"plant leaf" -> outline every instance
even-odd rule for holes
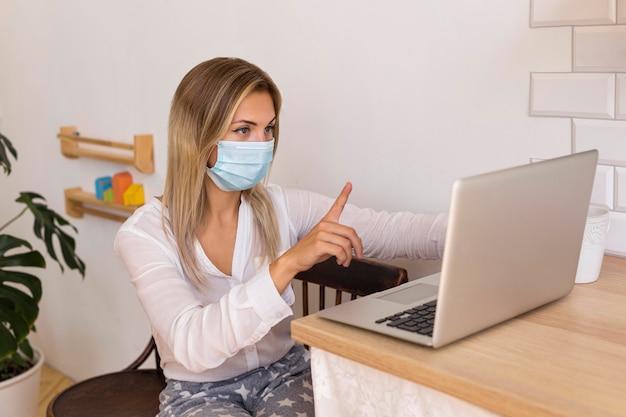
[[[24,320],[22,316],[4,305],[0,304],[0,318],[2,322],[3,327],[10,329],[12,336],[17,344],[21,341],[26,339],[30,331],[30,325]]]
[[[4,135],[0,132],[0,166],[2,166],[4,170],[5,174],[10,175],[11,171],[11,162],[7,154],[7,150],[13,157],[13,159],[17,160],[17,152],[13,146],[10,140]]]
[[[10,286],[2,286],[0,289],[0,297],[3,305],[10,304],[15,312],[20,313],[25,321],[31,325],[34,323],[38,315],[39,309],[37,301],[31,296],[20,290]]]
[[[36,236],[45,243],[47,252],[50,257],[57,262],[63,272],[64,270],[64,263],[68,268],[77,270],[84,278],[85,272],[85,264],[75,252],[75,240],[61,228],[67,226],[77,232],[77,229],[61,216],[51,209],[47,207],[46,200],[39,194],[31,192],[22,192],[16,201],[25,204],[34,216],[33,231]],[[63,262],[58,258],[54,243],[55,236],[61,250],[63,257]]]
[[[24,253],[8,256],[3,256],[0,260],[0,267],[22,266],[27,267],[35,267],[46,268],[45,260],[41,254],[37,251],[32,251]]]
[[[46,264],[45,259],[38,251],[33,250],[29,242],[10,235],[6,235],[0,235],[0,268],[13,266],[24,267],[34,267],[45,268]],[[29,251],[7,255],[7,252],[21,247],[25,247]]]
[[[41,280],[35,276],[24,272],[7,270],[0,269],[0,284],[4,285],[8,282],[26,287],[36,302],[40,302],[42,295],[42,289]]]
[[[39,308],[37,300],[19,289],[4,284],[0,289],[0,360],[12,355],[14,359],[18,347],[26,346],[27,348],[31,345],[23,345],[39,314]]]
[[[18,350],[25,354],[28,359],[32,360],[34,356],[34,351],[28,339],[24,339],[20,345]]]
[[[31,244],[27,241],[10,235],[2,234],[0,237],[0,256],[3,256],[5,252],[18,247],[23,246],[27,247],[28,249],[32,249]]]
[[[5,359],[10,356],[17,351],[17,343],[11,331],[2,324],[0,327],[0,361]]]

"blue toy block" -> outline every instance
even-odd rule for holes
[[[105,176],[103,177],[97,178],[95,182],[95,190],[96,198],[101,199],[99,200],[104,200],[104,194],[106,190],[112,188],[112,178],[109,176]]]

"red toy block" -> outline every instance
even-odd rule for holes
[[[132,176],[129,171],[125,171],[114,174],[112,178],[112,185],[113,191],[114,203],[119,204],[123,204],[124,202],[123,195],[127,188],[133,183]]]

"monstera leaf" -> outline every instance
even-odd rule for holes
[[[75,252],[75,240],[61,228],[65,226],[71,227],[76,232],[78,231],[65,219],[52,210],[48,208],[44,198],[39,194],[31,192],[22,192],[16,202],[24,203],[36,219],[34,219],[33,230],[34,234],[45,243],[48,255],[59,264],[62,271],[64,270],[63,264],[58,259],[54,244],[53,238],[56,237],[61,250],[64,262],[71,269],[76,269],[84,276],[85,265]]]
[[[35,276],[25,272],[12,270],[16,267],[28,267],[45,268],[46,264],[43,256],[37,251],[33,249],[29,242],[10,235],[0,235],[0,320],[2,324],[0,328],[0,373],[5,373],[4,368],[11,369],[10,362],[17,362],[19,366],[23,360],[23,356],[18,353],[23,352],[26,357],[32,358],[32,350],[28,343],[27,336],[33,328],[39,312],[38,304],[42,295],[42,288],[40,279]]]

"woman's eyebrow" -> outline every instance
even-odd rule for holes
[[[258,126],[256,122],[243,119],[239,120],[237,120],[232,122],[231,124],[236,124],[240,123],[249,124],[254,126]],[[268,121],[268,125],[272,123],[276,120],[276,117],[274,117],[269,123]]]

